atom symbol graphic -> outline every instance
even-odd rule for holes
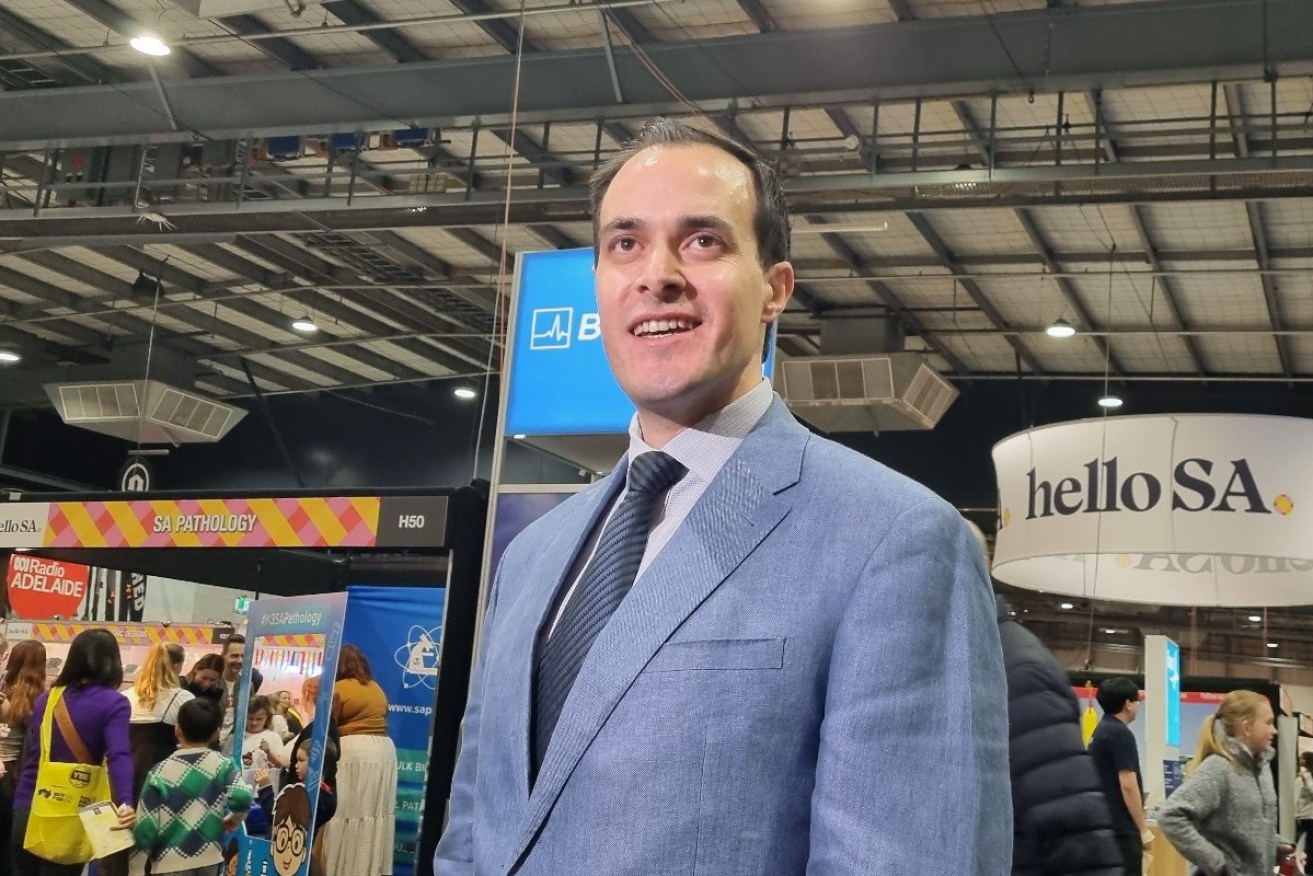
[[[396,650],[395,657],[397,664],[401,667],[403,690],[423,686],[436,691],[441,631],[441,626],[429,629],[416,625],[412,625],[407,635],[407,642]]]

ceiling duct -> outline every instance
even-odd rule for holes
[[[291,10],[294,16],[299,16],[307,5],[313,5],[317,0],[298,0],[294,3],[287,0],[174,0],[175,5],[198,18],[210,18],[227,17],[274,10]]]
[[[224,437],[247,414],[244,410],[156,380],[116,380],[73,383],[45,384],[44,389],[64,423],[137,443],[156,444],[213,443]]]
[[[900,322],[880,316],[859,316],[822,320],[821,356],[782,360],[780,364],[780,393],[796,415],[824,432],[871,432],[933,429],[960,392],[929,365],[926,355],[902,351],[903,340]]]

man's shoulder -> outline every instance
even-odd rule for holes
[[[812,433],[807,443],[803,473],[803,480],[813,489],[881,497],[886,502],[893,498],[899,500],[901,505],[908,506],[927,500],[945,501],[926,486],[874,459],[826,437]]]

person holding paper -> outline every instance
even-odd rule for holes
[[[55,863],[37,856],[25,848],[34,795],[38,792],[38,769],[42,760],[65,764],[107,765],[111,801],[118,807],[121,829],[130,829],[135,822],[132,755],[129,740],[130,703],[118,692],[124,678],[118,642],[110,631],[98,628],[80,632],[70,645],[67,659],[51,690],[36,699],[30,720],[27,753],[14,804],[13,846],[14,876],[79,876],[83,863]],[[126,859],[118,855],[96,862],[101,876],[115,876],[126,872]],[[52,698],[56,701],[48,748],[42,744],[41,726]]]

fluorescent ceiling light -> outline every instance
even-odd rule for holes
[[[454,395],[458,398],[464,400],[471,400],[477,397],[477,394],[474,390],[467,387],[459,387],[454,390]]]
[[[1259,615],[1252,615],[1252,614],[1248,616],[1248,621],[1258,623],[1256,622],[1261,622],[1263,616]]]
[[[1113,394],[1106,394],[1098,399],[1097,403],[1101,407],[1108,409],[1114,409],[1119,408],[1123,405],[1123,401],[1120,397]]]
[[[22,357],[19,353],[9,350],[0,350],[0,363],[12,364],[20,361]]]
[[[307,334],[315,333],[319,330],[318,327],[309,316],[303,316],[294,320],[291,324],[291,328],[296,331]]]
[[[1269,642],[1266,646],[1270,649],[1274,649],[1279,647],[1278,643],[1273,642]]]
[[[130,44],[132,48],[146,55],[158,57],[166,56],[171,53],[171,48],[156,36],[148,34],[142,34],[131,39]]]
[[[1064,319],[1058,319],[1046,329],[1046,334],[1051,337],[1056,338],[1068,338],[1076,335],[1076,329],[1068,322]]]
[[[1064,602],[1060,604],[1060,608],[1064,610],[1071,610],[1075,607],[1073,603],[1069,602]]]

